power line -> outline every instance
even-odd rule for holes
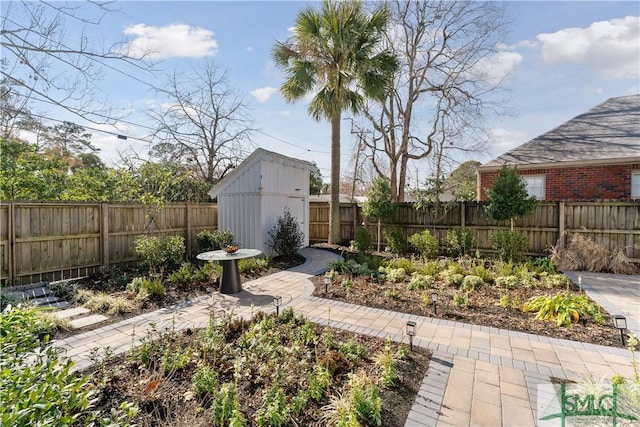
[[[330,154],[329,152],[325,151],[314,150],[295,144],[291,143],[280,138],[266,133],[266,132],[260,130],[256,130],[256,132],[268,137],[269,137],[283,143],[303,150],[307,152],[311,152],[323,154]]]

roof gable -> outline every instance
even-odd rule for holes
[[[213,187],[208,193],[211,198],[215,198],[221,193],[225,191],[231,184],[241,177],[243,173],[251,168],[257,163],[261,161],[266,161],[281,164],[285,166],[311,171],[317,170],[317,168],[313,163],[306,161],[286,156],[279,153],[259,148],[253,152],[235,168],[229,174],[216,184]]]
[[[507,164],[515,166],[551,164],[557,163],[602,161],[620,159],[630,160],[632,158],[640,159],[640,94],[611,98],[588,111],[571,119],[552,130],[529,141],[482,165],[479,169],[495,168]]]

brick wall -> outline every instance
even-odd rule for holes
[[[525,169],[517,168],[521,176],[530,175],[545,175],[545,200],[554,201],[587,201],[606,200],[631,201],[631,172],[640,170],[640,163],[621,165],[573,167],[569,168]],[[499,172],[480,172],[481,201],[486,201],[487,197],[485,189],[490,188]]]

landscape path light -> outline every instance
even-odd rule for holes
[[[434,309],[434,313],[437,317],[437,311],[438,293],[436,292],[432,292],[430,295],[432,304]]]
[[[280,296],[275,296],[273,299],[273,303],[276,308],[276,315],[279,316],[279,308],[282,302],[282,297]]]
[[[413,321],[407,321],[406,324],[406,333],[409,337],[410,345],[410,349],[412,352],[413,348],[413,337],[415,336],[416,332],[416,323]]]
[[[582,276],[580,275],[579,274],[578,279],[579,286],[581,293],[582,291]]]
[[[327,295],[328,291],[328,286],[331,280],[326,274],[324,277],[325,295]]]
[[[621,315],[613,315],[614,326],[620,331],[621,343],[624,348],[625,344],[624,332],[627,328],[627,322],[625,317]]]

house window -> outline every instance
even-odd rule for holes
[[[640,199],[640,172],[634,172],[633,174],[632,172],[631,189],[631,198],[634,199]]]
[[[540,200],[544,200],[545,196],[545,175],[539,176],[522,176],[526,184],[526,188],[529,195],[534,197]]]

